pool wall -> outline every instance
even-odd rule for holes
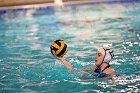
[[[35,7],[33,8],[40,6],[38,7],[50,6],[59,5],[63,5],[63,3],[73,3],[71,4],[78,2],[76,3],[80,3],[83,2],[81,3],[88,2],[99,2],[108,1],[106,0],[61,0],[63,1],[59,0],[61,1],[57,0],[56,1],[54,0],[27,0],[29,1],[23,0],[11,0],[13,1],[9,0],[0,0],[0,11],[3,10],[16,9],[23,8],[27,8],[25,9],[30,8]]]
[[[37,8],[46,8],[55,6],[54,0],[27,0],[29,1],[21,0],[11,0],[13,1],[9,0],[0,0],[0,14],[4,14],[9,10],[15,10],[13,11],[18,10],[27,10]],[[74,6],[87,4],[91,5],[96,4],[107,4],[122,3],[127,3],[140,2],[140,0],[63,0],[64,7],[65,6]]]
[[[52,0],[0,0],[0,7],[9,6],[22,5],[36,4],[45,3],[52,3],[54,1]]]
[[[55,2],[55,0],[0,0],[0,8],[3,7],[15,6],[28,5],[38,4],[51,3]],[[98,2],[111,1],[123,1],[121,2],[125,1],[129,1],[127,2],[132,1],[140,1],[140,0],[61,0],[64,2],[73,2],[78,1],[83,2],[87,1],[86,2],[90,1],[94,2]],[[56,1],[59,2],[59,0]]]
[[[15,6],[20,5],[26,5],[37,4],[48,3],[52,3],[55,1],[53,0],[0,0],[0,7],[10,6],[14,6],[17,5]],[[106,0],[62,0],[63,2],[76,1],[97,1],[95,2],[99,1],[97,2],[102,1],[108,1]],[[58,0],[58,1],[59,1],[60,0]]]

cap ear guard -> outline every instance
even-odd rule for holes
[[[105,49],[106,52],[107,50],[110,55],[112,59],[114,56],[113,50],[109,49]]]
[[[109,63],[114,56],[113,51],[114,50],[103,48],[105,52],[104,57],[102,61],[102,63],[107,62],[105,63]]]

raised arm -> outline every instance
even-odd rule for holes
[[[62,58],[60,57],[55,57],[62,62],[67,69],[72,70],[73,69],[72,65],[67,62],[62,56]]]

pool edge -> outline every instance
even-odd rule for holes
[[[79,0],[77,1],[72,1],[64,2],[64,6],[71,6],[76,5],[74,6],[78,5],[91,4],[104,4],[102,3],[107,4],[122,3],[139,2],[140,2],[140,0],[93,0],[95,1],[91,0],[87,0],[85,1]],[[59,6],[54,3],[40,3],[42,4],[38,3],[40,4],[34,4],[30,5],[32,4],[26,5],[18,5],[12,6],[0,7],[0,11],[6,10],[19,9],[26,9],[31,8],[29,9],[34,8],[32,9],[36,8],[47,7],[52,7],[57,6],[55,7]]]
[[[36,4],[38,3],[34,4],[27,4],[19,5],[5,6],[0,6],[0,10],[12,9],[21,8],[29,8],[33,7],[34,8],[48,6],[48,7],[51,6],[58,6],[56,4],[49,2],[47,3],[40,3]],[[75,1],[72,1],[64,2],[64,5],[67,4],[65,5],[70,4],[80,3],[93,2],[98,2],[109,1],[107,0],[93,0],[95,1],[91,0],[87,0],[85,1],[79,0]]]

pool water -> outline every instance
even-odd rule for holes
[[[85,3],[87,4],[68,5],[64,7],[59,7],[47,6],[35,8],[25,8],[9,10],[3,10],[0,15],[0,93],[97,93],[110,92],[114,93],[127,92],[132,92],[136,93],[140,92],[140,51],[140,2],[132,2],[130,3],[111,3],[91,4]],[[78,69],[83,67],[92,66],[94,63],[94,57],[98,47],[111,47],[114,51],[115,56],[111,63],[112,68],[114,68],[120,76],[113,79],[115,80],[92,78],[80,78],[83,73],[76,71],[70,72],[57,60],[53,57],[50,51],[50,43],[57,39],[64,39],[68,46],[68,51],[65,57],[74,67]]]

